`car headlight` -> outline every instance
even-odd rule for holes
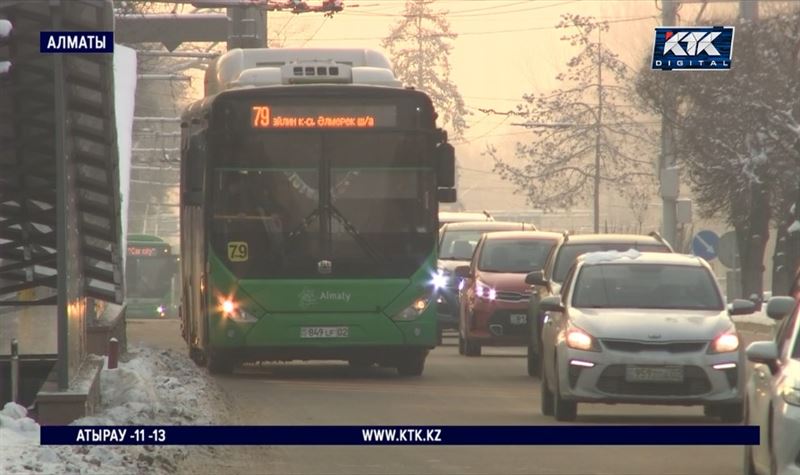
[[[491,300],[495,300],[496,296],[496,290],[490,287],[484,283],[479,280],[476,280],[475,291],[476,296],[480,298]]]
[[[576,327],[571,327],[566,332],[565,340],[568,347],[574,349],[589,351],[600,352],[600,347],[595,338],[588,333],[581,329]]]
[[[244,323],[251,323],[259,321],[253,314],[241,307],[241,305],[231,298],[228,298],[221,301],[219,308],[224,317],[233,321]]]
[[[709,348],[709,353],[723,353],[735,351],[739,349],[740,343],[738,336],[735,332],[728,332],[720,335],[713,340]]]
[[[412,321],[417,319],[427,308],[432,300],[432,295],[426,294],[421,296],[412,302],[412,304],[393,316],[391,320],[400,321]]]
[[[796,379],[794,380],[790,380],[786,379],[782,384],[779,392],[784,401],[788,404],[796,406],[800,406],[800,380]]]

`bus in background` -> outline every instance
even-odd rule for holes
[[[343,360],[358,368],[375,364],[396,368],[400,375],[421,375],[428,352],[436,345],[437,329],[435,298],[439,202],[455,202],[454,152],[444,131],[436,126],[436,114],[428,95],[403,86],[395,78],[387,59],[375,51],[359,49],[235,49],[220,57],[206,72],[206,98],[189,106],[182,116],[182,151],[181,170],[182,330],[191,357],[214,373],[228,373],[244,361]]]
[[[178,257],[171,253],[171,245],[155,235],[133,234],[127,236],[127,255],[125,267],[126,275],[126,316],[134,318],[163,318],[176,315],[177,309],[175,295],[177,271],[178,267],[177,262]]]

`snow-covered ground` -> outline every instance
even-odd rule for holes
[[[212,380],[181,352],[139,347],[130,350],[122,359],[118,368],[114,370],[104,369],[101,373],[101,406],[95,415],[75,421],[72,425],[208,425],[229,423],[229,418],[224,398]],[[85,474],[174,473],[178,463],[187,456],[189,450],[213,450],[208,448],[196,448],[165,446],[39,446],[40,426],[28,416],[26,408],[9,402],[0,412],[0,473],[7,475],[38,473],[53,474],[76,473]]]

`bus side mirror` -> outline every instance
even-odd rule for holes
[[[451,188],[455,187],[455,156],[454,147],[448,143],[442,143],[437,146],[436,153],[437,186],[441,188]]]
[[[457,201],[457,193],[455,188],[439,188],[437,191],[437,196],[438,202],[443,203],[453,203]]]
[[[183,204],[189,206],[198,206],[202,205],[204,192],[204,184],[207,149],[207,145],[205,137],[201,133],[190,137],[184,165],[185,167],[185,185],[182,195]]]

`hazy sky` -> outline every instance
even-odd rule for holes
[[[579,13],[613,21],[607,44],[631,66],[638,66],[651,52],[654,26],[660,25],[660,11],[653,0],[629,1],[564,1],[552,0],[530,1],[457,1],[437,0],[431,8],[447,11],[452,31],[458,34],[451,56],[452,76],[473,115],[469,117],[465,140],[456,146],[462,171],[460,196],[468,206],[497,209],[522,207],[525,201],[520,197],[512,197],[509,185],[490,173],[492,162],[480,154],[487,144],[493,144],[503,153],[512,155],[514,142],[525,137],[524,129],[507,125],[511,120],[478,112],[478,108],[508,109],[513,107],[525,92],[546,92],[560,86],[554,78],[574,51],[567,43],[558,39],[566,32],[554,28],[563,13]],[[327,19],[317,14],[291,15],[284,13],[272,13],[269,23],[278,36],[286,36],[286,46],[364,47],[381,49],[380,42],[399,19],[405,1],[357,2],[345,2],[345,11]],[[704,19],[722,13],[735,14],[735,4],[709,5],[703,15]],[[684,5],[679,12],[682,22],[693,21],[700,5]]]
[[[546,92],[560,86],[554,78],[574,51],[567,43],[558,39],[566,32],[554,28],[563,13],[577,13],[612,21],[607,43],[628,65],[637,66],[651,54],[654,27],[660,24],[659,2],[651,0],[616,1],[610,0],[561,1],[557,0],[517,1],[437,0],[432,7],[436,10],[447,10],[452,32],[460,35],[452,43],[454,47],[451,54],[452,76],[473,115],[468,118],[469,127],[457,148],[462,177],[460,195],[470,207],[497,208],[521,208],[525,201],[519,197],[511,197],[509,185],[490,173],[493,164],[481,155],[487,144],[493,144],[503,153],[512,155],[515,141],[525,137],[524,129],[508,125],[511,120],[480,113],[477,108],[510,109],[528,92]],[[267,18],[272,34],[285,39],[285,46],[328,47],[363,47],[381,49],[380,42],[400,19],[405,1],[346,1],[344,11],[328,18],[316,13],[298,15],[274,12]],[[709,4],[702,18],[735,15],[738,2]],[[701,6],[697,4],[684,4],[679,11],[679,24],[693,22]],[[322,3],[317,0],[306,0],[312,5]]]

